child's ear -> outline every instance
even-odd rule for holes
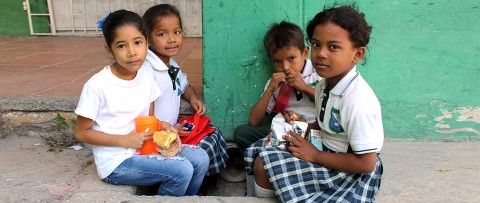
[[[113,58],[114,58],[114,56],[113,52],[109,46],[105,45],[104,46],[104,47],[107,51],[109,55]]]
[[[359,47],[361,48],[356,48],[353,60],[354,64],[358,63],[361,59],[362,60],[365,55],[365,47]]]
[[[309,51],[310,47],[309,46],[305,46],[303,53],[303,57],[306,61],[307,60],[309,55]]]

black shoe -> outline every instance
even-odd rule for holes
[[[205,177],[199,190],[197,194],[199,196],[207,196],[207,195],[215,190],[217,185],[218,179],[218,174],[213,174],[213,175]]]
[[[160,186],[160,184],[154,184],[156,185],[140,186],[136,186],[134,190],[134,194],[137,195],[152,196],[157,195],[158,190]]]

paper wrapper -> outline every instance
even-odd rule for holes
[[[286,142],[283,138],[284,135],[291,136],[287,133],[290,131],[296,132],[297,133],[301,136],[305,138],[306,130],[308,126],[308,123],[299,121],[295,121],[291,124],[287,123],[286,122],[282,114],[280,113],[279,113],[273,118],[269,135],[265,145],[265,147],[268,147],[277,146],[285,150],[285,146]]]
[[[162,156],[167,157],[173,156],[177,154],[180,150],[182,146],[182,144],[178,135],[177,134],[177,138],[170,144],[169,148],[165,149],[164,149],[157,145],[156,146],[157,149]]]

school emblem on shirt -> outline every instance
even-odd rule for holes
[[[319,83],[319,80],[317,80],[313,82],[308,84],[309,86],[314,87]]]
[[[340,124],[341,121],[340,116],[340,112],[339,110],[332,107],[330,120],[329,122],[329,126],[331,130],[337,133],[340,133],[345,132],[343,128]]]

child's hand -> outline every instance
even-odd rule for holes
[[[132,148],[137,149],[141,148],[146,140],[148,140],[152,139],[153,132],[144,132],[138,133],[134,130],[128,134],[124,136],[124,147],[128,148]]]
[[[196,98],[192,98],[190,102],[191,105],[196,114],[199,114],[201,116],[205,114],[206,110],[206,108],[203,102],[200,100]]]
[[[277,73],[273,73],[269,84],[268,88],[272,90],[272,92],[276,90],[279,86],[280,84],[285,82],[286,81],[286,77],[285,73],[281,72],[275,72]]]
[[[306,122],[306,120],[302,115],[298,114],[295,112],[291,110],[289,110],[283,113],[284,118],[287,123],[292,124],[294,120],[295,121],[301,121]]]
[[[191,132],[191,129],[192,129],[196,126],[194,126],[192,124],[188,123],[185,121],[182,123],[180,123],[175,126],[176,130],[177,129],[179,134],[187,134]],[[188,124],[193,126],[193,127],[189,130],[186,125],[188,125]]]
[[[306,161],[310,162],[314,162],[317,155],[318,149],[311,143],[307,140],[301,137],[299,134],[292,131],[288,131],[291,136],[284,135],[283,138],[284,139],[290,144],[287,149],[289,150],[292,155],[293,156]]]
[[[294,88],[299,91],[303,91],[305,88],[305,86],[308,86],[303,79],[303,78],[300,72],[297,72],[291,69],[290,69],[285,72],[286,76],[286,81],[288,81],[289,86],[293,87]]]
[[[168,132],[173,132],[178,134],[178,130],[173,126],[170,123],[162,121],[158,121],[161,122],[162,122],[162,129],[158,129],[160,130],[164,130]]]

